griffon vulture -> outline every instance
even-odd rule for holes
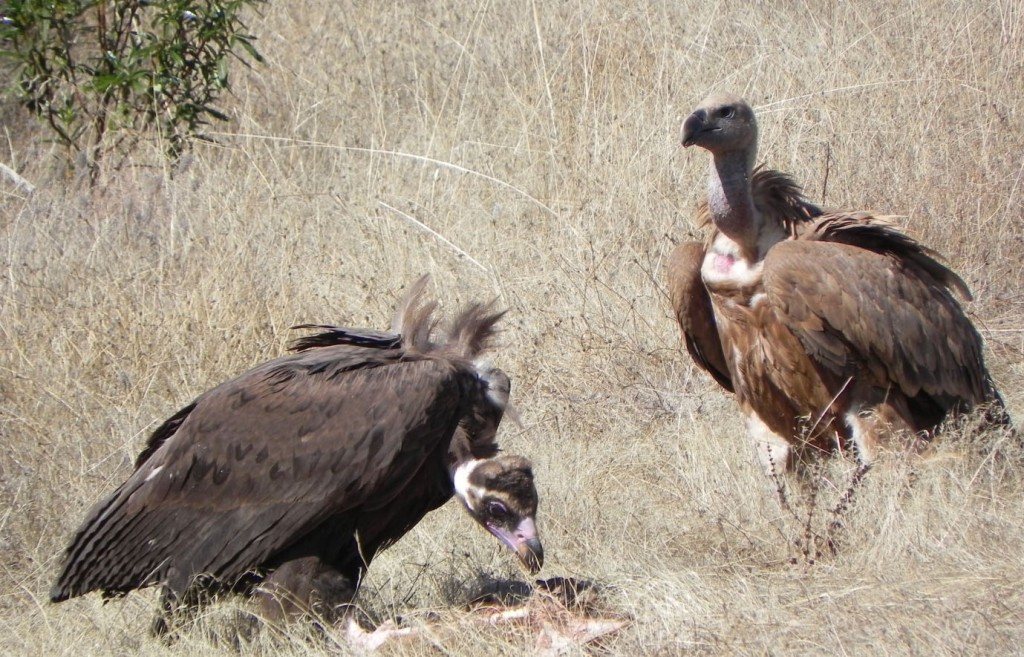
[[[921,448],[947,415],[986,403],[990,421],[1009,424],[1002,402],[982,359],[982,340],[956,299],[971,297],[965,282],[938,261],[936,253],[897,230],[886,218],[863,212],[825,211],[805,201],[797,185],[785,174],[754,166],[757,150],[757,124],[751,106],[735,95],[720,93],[708,97],[686,118],[682,128],[682,145],[701,147],[712,154],[707,199],[699,208],[699,220],[713,227],[705,243],[684,242],[675,249],[668,262],[668,288],[689,354],[724,388],[734,393],[762,464],[769,474],[782,472],[797,463],[851,446],[866,467],[888,445]]]
[[[528,570],[538,572],[544,558],[535,523],[538,499],[530,463],[520,456],[501,455],[494,437],[509,399],[510,378],[478,358],[490,344],[502,312],[493,312],[491,304],[473,304],[456,316],[445,336],[434,342],[434,303],[423,299],[428,276],[414,284],[394,318],[393,333],[304,325],[322,332],[294,341],[291,354],[263,364],[208,391],[163,423],[150,437],[127,481],[91,510],[67,550],[51,599],[57,602],[98,589],[110,597],[153,584],[164,586],[164,612],[153,628],[163,632],[174,608],[209,592],[232,591],[258,596],[269,619],[282,619],[309,612],[330,618],[355,595],[361,578],[374,556],[455,495],[474,520],[514,551]]]

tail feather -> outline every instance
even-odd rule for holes
[[[400,346],[402,339],[401,335],[388,332],[369,329],[345,327],[319,324],[301,324],[290,327],[293,329],[321,329],[320,333],[300,337],[293,340],[288,344],[288,350],[296,352],[300,352],[315,348],[340,345],[348,345],[384,349],[391,349]]]

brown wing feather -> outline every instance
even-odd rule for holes
[[[363,504],[379,504],[395,493],[386,485],[391,477],[409,477],[422,466],[425,456],[452,435],[463,412],[465,390],[480,383],[472,371],[455,361],[414,356],[402,351],[339,346],[314,349],[272,361],[207,392],[156,431],[135,473],[107,499],[95,507],[69,547],[62,573],[51,594],[55,601],[97,589],[115,594],[162,580],[180,594],[196,573],[209,573],[228,584],[332,515]]]
[[[733,388],[720,341],[709,294],[702,280],[700,271],[705,253],[704,246],[696,242],[683,242],[674,249],[669,258],[667,270],[669,294],[688,351],[696,363],[713,377],[722,387],[731,392]]]
[[[932,258],[932,254],[889,225],[874,223],[868,215],[823,217],[804,239],[779,243],[769,252],[764,265],[764,285],[770,304],[817,362],[840,376],[862,376],[868,372],[880,386],[894,384],[910,398],[924,391],[946,408],[961,401],[973,404],[985,400],[988,376],[983,365],[981,339],[950,290],[967,290],[958,277]]]

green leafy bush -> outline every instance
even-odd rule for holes
[[[13,92],[25,107],[43,119],[72,157],[82,159],[95,169],[104,155],[114,151],[125,154],[149,128],[157,127],[170,157],[177,158],[210,119],[227,119],[214,105],[222,91],[228,89],[228,63],[230,55],[247,64],[250,60],[263,61],[241,19],[244,9],[262,0],[8,0],[0,4],[0,54],[13,65]]]

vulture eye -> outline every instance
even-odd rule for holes
[[[727,119],[733,118],[735,114],[735,108],[731,106],[721,109],[720,116]]]
[[[487,506],[488,514],[493,517],[499,519],[509,515],[509,512],[506,506],[502,503],[498,501],[490,501]]]

